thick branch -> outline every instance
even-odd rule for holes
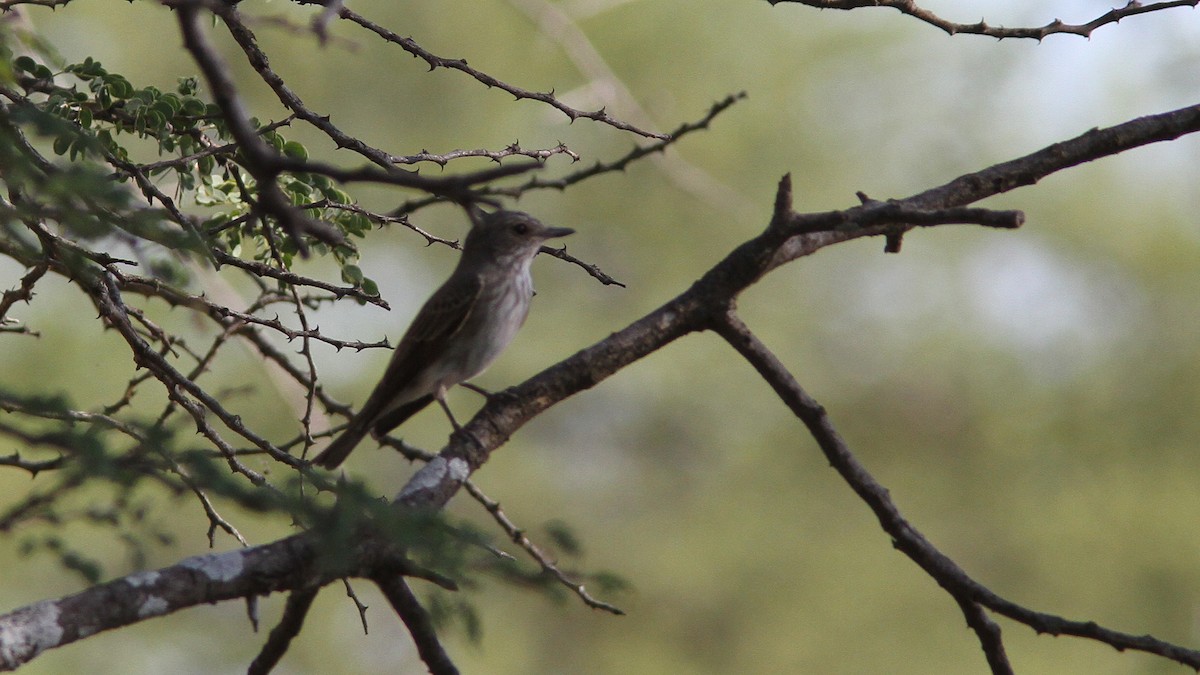
[[[442,458],[423,467],[397,497],[407,504],[442,507],[459,488],[462,480],[485,463],[491,451],[504,443],[525,422],[561,400],[589,388],[624,367],[688,333],[707,328],[740,293],[772,269],[830,245],[860,237],[887,234],[894,237],[920,224],[941,224],[968,221],[1013,228],[1021,223],[1019,213],[956,208],[1021,186],[1030,185],[1057,171],[1147,144],[1171,139],[1200,130],[1200,106],[1192,106],[1171,112],[1141,118],[1104,129],[1097,129],[1018,159],[1001,163],[907,198],[884,202],[872,201],[847,210],[802,214],[792,211],[790,176],[781,181],[771,222],[766,231],[736,248],[683,294],[606,339],[574,355],[489,402],[466,427],[478,443],[456,437],[440,454]]]
[[[313,565],[316,558],[314,547],[301,537],[294,536],[263,546],[189,558],[175,565],[154,571],[136,573],[56,600],[43,601],[0,616],[0,670],[12,670],[29,661],[45,650],[62,646],[104,630],[118,628],[195,605],[258,595],[299,587],[309,579],[317,578],[327,582],[338,576],[318,574]]]
[[[430,615],[421,605],[403,578],[395,575],[385,574],[373,579],[402,620],[413,638],[419,653],[432,675],[457,675],[459,671],[450,659],[437,637]]]
[[[405,575],[423,578],[453,591],[453,582],[411,564],[389,540],[366,531],[355,537],[353,546],[343,550],[328,551],[310,534],[295,535],[267,544],[224,553],[196,556],[157,570],[136,573],[56,600],[42,601],[0,616],[0,670],[12,670],[36,657],[41,652],[65,645],[99,632],[114,629],[197,605],[265,595],[282,591],[299,591],[290,605],[290,615],[279,636],[273,635],[269,642],[281,641],[298,631],[304,610],[304,595],[342,577],[357,577],[399,580]]]
[[[961,176],[947,183],[906,198],[886,202],[894,206],[924,210],[942,210],[962,206],[1021,187],[1035,184],[1043,178],[1062,170],[1149,144],[1173,140],[1200,130],[1200,104],[1173,111],[1139,118],[1107,128],[1091,130],[1077,137],[1051,145],[1028,155]],[[862,217],[864,212],[876,208],[877,202],[870,202],[860,207],[843,211],[805,214],[788,213],[779,227],[792,229],[797,233],[815,233],[795,237],[777,252],[772,268],[830,245],[858,237],[882,234],[882,229],[869,227]],[[862,228],[846,227],[855,222]]]
[[[317,594],[318,588],[305,588],[293,591],[288,597],[281,620],[271,632],[262,649],[247,669],[247,675],[265,675],[270,672],[286,652],[292,640],[300,631],[313,601]]]

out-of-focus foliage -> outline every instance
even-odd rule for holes
[[[110,72],[92,56],[53,69],[46,63],[60,59],[34,51],[16,57],[6,43],[0,51],[11,71],[9,84],[30,92],[29,103],[10,105],[4,114],[6,184],[25,193],[29,204],[17,201],[6,215],[10,218],[43,216],[37,209],[50,208],[67,233],[86,242],[128,234],[127,243],[145,239],[170,249],[204,256],[210,246],[219,246],[238,258],[245,246],[252,259],[265,263],[277,248],[284,264],[290,267],[297,252],[296,243],[278,231],[268,235],[251,214],[257,190],[253,180],[241,167],[218,107],[199,98],[196,76],[179,77],[173,92],[151,85],[137,88],[122,74]],[[360,213],[342,207],[354,199],[326,177],[312,174],[289,174],[281,185],[294,206],[315,206],[316,218],[335,224],[342,233],[361,238],[371,229],[371,223]],[[104,167],[132,167],[131,155],[153,151],[159,158],[137,177],[149,183],[169,186],[173,201],[208,208],[198,230],[189,231],[169,221],[159,209],[130,208],[130,172],[105,172]],[[374,290],[374,282],[365,278],[357,265],[358,251],[350,244],[328,247],[315,242],[317,253],[330,252],[342,268],[343,281]],[[264,126],[261,136],[271,147],[290,157],[305,159],[309,153],[303,144],[286,138],[279,130],[288,121]],[[53,153],[70,161],[60,168],[39,155],[34,147],[18,153],[22,141],[10,134],[17,130],[49,146]],[[42,179],[33,164],[52,167]],[[155,269],[166,274],[167,268],[160,264]]]

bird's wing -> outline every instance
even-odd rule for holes
[[[414,347],[423,344],[440,344],[458,332],[471,314],[482,290],[482,282],[479,275],[454,275],[428,299],[409,327],[397,348],[397,352],[401,351],[407,343],[415,343]]]
[[[437,359],[444,348],[464,324],[473,311],[483,285],[477,275],[453,275],[424,304],[399,342],[383,376],[358,414],[369,426],[389,409],[409,401],[396,399],[423,368]],[[414,392],[414,398],[430,392]]]

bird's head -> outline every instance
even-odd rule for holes
[[[569,228],[547,226],[529,214],[517,211],[499,210],[490,213],[476,210],[472,214],[473,226],[466,238],[463,249],[463,257],[477,257],[503,264],[510,261],[514,263],[531,260],[546,240],[571,234],[575,231]]]

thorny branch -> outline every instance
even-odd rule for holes
[[[594,111],[582,111],[567,105],[556,98],[554,92],[536,92],[512,85],[468,65],[466,59],[453,59],[440,57],[423,48],[410,38],[403,37],[371,21],[347,8],[343,7],[339,12],[340,16],[378,35],[386,41],[397,45],[417,58],[424,60],[432,71],[438,67],[457,70],[466,74],[490,88],[497,88],[510,94],[516,98],[534,100],[547,104],[563,113],[572,121],[583,118],[603,123],[615,128],[649,138],[668,141],[669,135],[647,131],[613,117],[604,108]]]
[[[576,594],[589,607],[603,610],[616,615],[624,615],[624,611],[614,605],[596,599],[588,592],[583,584],[572,579],[558,567],[542,549],[529,539],[525,532],[511,521],[501,507],[500,503],[490,498],[471,482],[466,480],[464,487],[492,516],[513,542],[519,546],[541,566],[542,570]]]
[[[969,24],[955,23],[919,6],[914,0],[768,0],[769,4],[796,3],[820,9],[850,10],[871,7],[888,7],[945,31],[948,35],[965,34],[979,34],[999,39],[1012,38],[1022,38],[1040,41],[1053,34],[1069,34],[1089,38],[1094,30],[1109,24],[1114,24],[1127,17],[1181,7],[1196,7],[1200,0],[1173,0],[1144,4],[1138,0],[1129,0],[1123,7],[1115,8],[1092,20],[1081,24],[1069,24],[1056,19],[1040,27],[1024,27],[1008,28],[990,25],[985,21]]]
[[[1141,146],[1200,131],[1200,105],[1088,132],[1027,156],[973,173],[911,197],[883,202],[868,200],[861,206],[834,212],[799,214],[792,210],[790,176],[781,181],[771,222],[762,234],[740,245],[682,294],[622,330],[581,351],[493,399],[464,427],[470,442],[457,435],[398,495],[400,503],[423,508],[440,508],[459,490],[466,476],[477,469],[526,422],[567,397],[590,388],[622,369],[685,335],[707,329],[722,331],[727,309],[744,289],[778,266],[833,244],[865,236],[897,237],[920,224],[949,224],[963,219],[989,226],[1016,227],[1024,218],[1018,213],[961,208],[967,204],[1025,185],[1072,166]],[[1138,638],[1083,622],[1071,622],[1021,608],[995,597],[988,607],[1048,632],[1098,638],[1120,648],[1139,649],[1191,664],[1200,664],[1200,653],[1151,638]]]
[[[744,91],[728,96],[712,105],[705,115],[696,121],[683,123],[665,138],[643,146],[636,146],[619,158],[608,162],[598,161],[591,166],[570,173],[556,179],[548,179],[535,176],[516,186],[483,186],[476,192],[480,197],[503,196],[517,199],[528,191],[546,189],[564,190],[587,179],[610,173],[623,171],[634,162],[655,154],[665,152],[667,148],[694,132],[708,129],[715,118],[736,103],[748,97]],[[395,214],[409,213],[440,200],[436,195],[407,201],[395,210]]]

